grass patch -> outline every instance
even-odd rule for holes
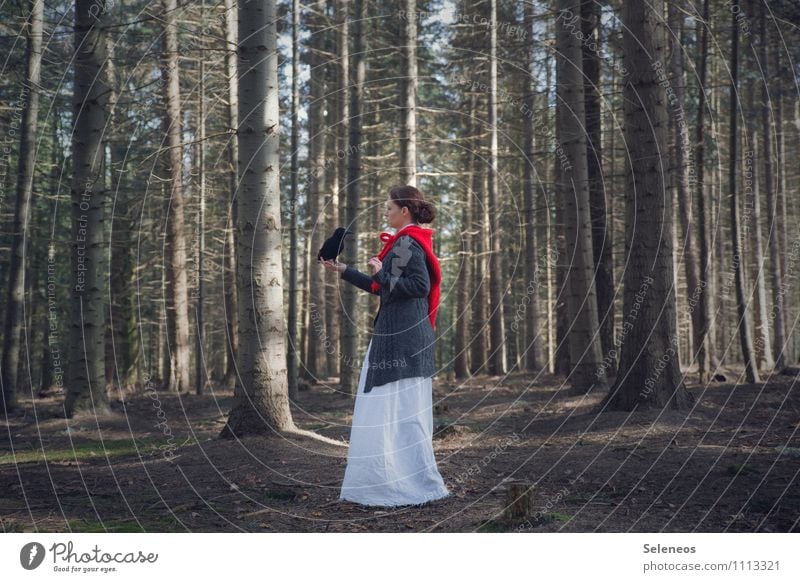
[[[186,532],[185,528],[181,527],[177,521],[164,519],[151,521],[139,519],[146,522],[141,524],[131,519],[112,519],[101,522],[96,520],[78,519],[69,520],[69,528],[74,533],[134,533],[157,532]]]
[[[567,522],[571,520],[571,516],[555,512],[536,514],[536,515],[521,522],[517,521],[510,521],[499,518],[485,522],[476,530],[480,533],[506,533],[521,532],[544,525],[555,522]]]
[[[163,439],[119,439],[76,444],[73,448],[50,449],[45,452],[40,449],[20,451],[10,454],[0,455],[0,465],[4,465],[29,462],[50,462],[90,460],[106,457],[110,458],[141,454],[143,456],[149,456],[160,453],[169,443]],[[181,447],[192,441],[188,440],[182,443],[174,443],[175,447]]]

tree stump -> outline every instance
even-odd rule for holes
[[[528,482],[519,480],[511,480],[506,483],[506,487],[503,518],[508,521],[514,521],[530,517],[534,512],[534,485]]]

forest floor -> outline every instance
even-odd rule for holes
[[[3,531],[48,532],[207,532],[230,531],[275,532],[411,531],[416,532],[800,532],[800,389],[794,377],[772,375],[763,384],[688,384],[697,401],[691,412],[617,412],[591,413],[603,395],[573,396],[557,375],[512,374],[504,378],[477,376],[464,383],[434,379],[434,445],[438,467],[452,495],[422,506],[382,508],[337,501],[345,467],[353,400],[340,394],[333,383],[321,383],[301,392],[293,411],[297,425],[342,442],[342,447],[302,436],[257,436],[236,440],[217,439],[234,399],[231,391],[218,391],[200,396],[159,392],[157,401],[146,394],[125,394],[125,400],[111,403],[118,416],[106,420],[57,418],[63,397],[25,400],[0,435],[0,521]],[[535,514],[509,523],[500,519],[509,480],[532,484]]]

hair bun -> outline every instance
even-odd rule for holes
[[[434,220],[436,213],[434,205],[428,201],[421,201],[419,207],[417,220],[421,223],[430,223]]]

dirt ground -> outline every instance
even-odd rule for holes
[[[417,507],[380,508],[336,501],[346,465],[347,448],[301,436],[259,436],[230,441],[217,439],[233,400],[230,390],[199,396],[159,392],[157,401],[146,394],[128,394],[111,404],[119,416],[109,420],[57,418],[62,397],[22,401],[21,409],[0,434],[0,521],[3,531],[50,532],[192,531],[315,532],[383,531],[388,532],[800,532],[800,391],[794,377],[772,376],[763,384],[688,384],[698,403],[692,412],[590,413],[602,395],[572,396],[556,375],[513,374],[505,378],[478,376],[463,384],[434,379],[434,444],[438,465],[452,496]],[[333,383],[322,383],[301,392],[299,405],[293,407],[297,425],[346,444],[354,401],[338,393]],[[532,484],[533,512],[528,518],[501,520],[509,482]]]

